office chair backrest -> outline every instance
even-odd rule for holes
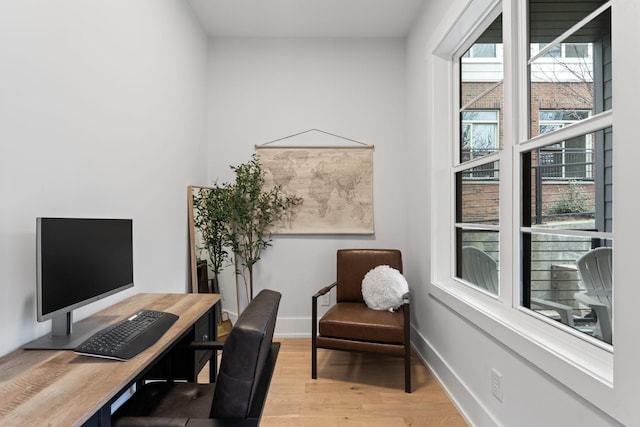
[[[210,417],[222,419],[243,419],[248,417],[251,406],[265,362],[270,352],[281,293],[269,290],[263,290],[254,298],[241,314],[226,340],[223,348],[222,359],[215,387],[215,392]]]
[[[392,249],[342,249],[337,251],[337,302],[364,302],[361,289],[362,281],[367,272],[380,265],[387,265],[402,272],[402,259],[400,250]]]

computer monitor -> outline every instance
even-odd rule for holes
[[[73,310],[126,289],[133,286],[133,264],[132,219],[80,218],[37,218],[36,230],[37,242],[37,285],[36,289],[37,305],[37,321],[42,322],[52,319],[52,333],[26,344],[23,348],[58,349],[72,349],[107,324],[82,322],[77,324],[73,324]]]

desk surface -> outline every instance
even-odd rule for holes
[[[0,426],[77,426],[81,425],[119,394],[162,354],[170,349],[185,332],[220,299],[218,294],[138,294],[99,312],[90,317],[109,323],[113,323],[143,308],[170,312],[180,316],[178,320],[154,345],[127,362],[122,362],[77,355],[71,351],[45,350],[27,350],[21,349],[0,358]]]

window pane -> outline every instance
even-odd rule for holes
[[[481,57],[488,58],[496,57],[496,43],[477,43],[471,48],[472,56],[477,58]]]
[[[479,224],[486,224],[497,225],[499,221],[499,162],[496,161],[472,168],[466,170],[457,174],[457,193],[459,198],[458,207],[458,215],[457,222]]]
[[[496,122],[497,124],[498,118],[498,111],[463,111],[462,114],[462,121],[469,121],[482,122],[480,121]]]
[[[543,55],[546,57],[560,57],[561,55],[561,49],[560,45],[557,45],[552,47]],[[545,49],[546,45],[547,44],[540,43],[539,45],[538,43],[539,50]]]
[[[479,119],[477,120],[471,119],[476,113],[463,113],[468,119],[462,121],[462,144],[461,161],[463,162],[484,156],[497,150],[497,139],[498,125],[497,120],[485,122]],[[477,112],[479,116],[492,116],[487,112]],[[497,118],[497,112],[492,115]]]
[[[541,122],[546,121],[559,122],[563,122],[563,124],[569,124],[572,122],[579,121],[588,118],[590,114],[590,110],[539,110],[539,117]]]
[[[550,47],[549,51],[540,56],[536,56],[551,42],[606,2],[605,1],[583,2],[563,2],[559,3],[530,0],[530,36],[532,60],[530,64],[531,137],[536,136],[540,130],[553,130],[536,123],[536,118],[544,119],[541,110],[551,110],[566,111],[565,117],[545,118],[549,120],[564,120],[579,121],[611,108],[611,23],[610,10],[605,11],[560,42]],[[569,119],[570,112],[586,111],[590,114],[580,113]]]
[[[524,155],[524,161],[529,167],[530,173],[525,182],[529,181],[531,190],[524,194],[530,202],[530,222],[524,226],[535,224],[557,229],[570,229],[593,230],[608,232],[612,231],[613,222],[612,211],[612,167],[613,136],[612,129],[607,129],[576,137],[540,148]]]
[[[585,333],[612,344],[611,332],[611,314],[613,309],[611,264],[612,260],[612,252],[607,249],[592,251],[598,247],[612,248],[612,241],[582,237],[531,233],[524,233],[523,241],[527,243],[524,250],[528,261],[525,265],[524,306]],[[591,280],[584,266],[588,264],[592,272],[594,264],[598,266],[598,280]]]
[[[585,58],[589,55],[588,50],[589,44],[585,43],[569,43],[564,45],[565,51],[565,57],[570,58]]]
[[[543,134],[562,128],[563,126],[559,124],[542,124],[541,122],[539,130],[539,134]]]
[[[460,60],[460,118],[461,124],[460,161],[464,162],[496,152],[501,146],[501,114],[503,102],[503,88],[501,83],[503,78],[502,43],[502,21],[500,15],[476,41]],[[497,58],[494,62],[485,58]]]

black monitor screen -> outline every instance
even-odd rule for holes
[[[133,286],[133,266],[132,219],[37,218],[38,289],[38,320],[43,321],[106,296]]]

